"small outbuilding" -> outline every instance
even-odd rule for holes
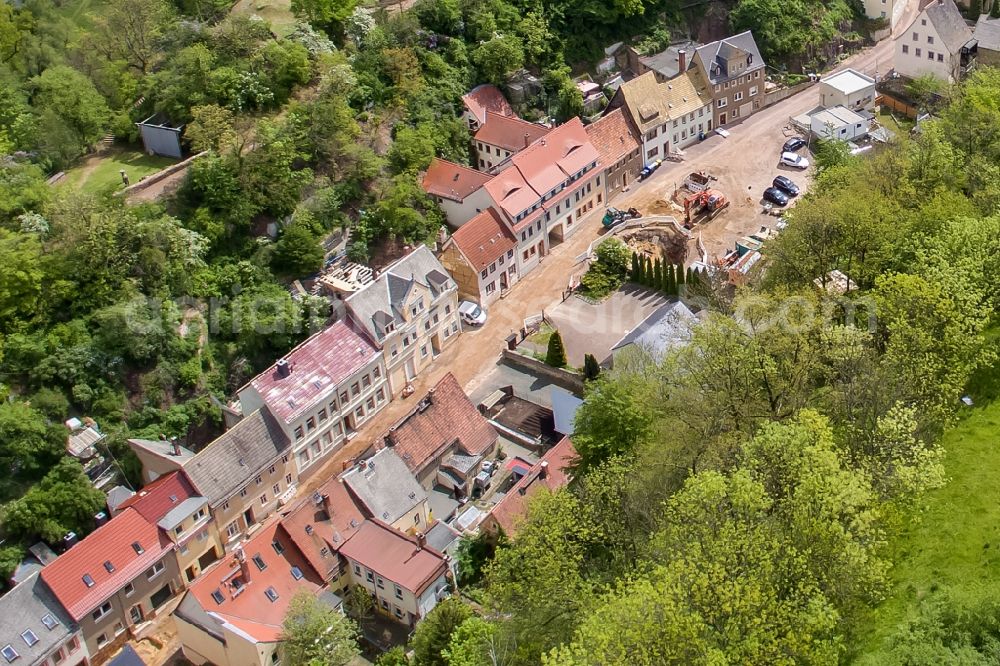
[[[146,154],[177,158],[182,158],[181,136],[184,125],[173,125],[163,114],[156,114],[136,124],[139,128]]]
[[[862,110],[871,111],[874,107],[876,92],[876,83],[875,79],[853,69],[844,69],[821,79],[820,84],[821,106],[827,108],[842,106],[855,111]]]
[[[810,116],[810,128],[813,134],[820,138],[851,141],[866,136],[870,126],[870,118],[842,106],[836,106],[831,108],[822,110]]]

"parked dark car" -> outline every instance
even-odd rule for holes
[[[789,178],[783,175],[779,175],[773,179],[773,186],[777,188],[790,197],[797,196],[800,192],[798,186]]]
[[[763,198],[767,201],[779,206],[783,206],[787,205],[789,200],[786,194],[776,187],[768,187],[763,194]]]
[[[807,144],[806,140],[801,137],[796,136],[788,139],[784,144],[782,148],[782,152],[795,152],[806,146]]]

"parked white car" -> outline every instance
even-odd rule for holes
[[[461,318],[467,325],[480,326],[486,322],[487,318],[487,314],[484,308],[474,302],[468,301],[461,301],[458,310]]]
[[[779,163],[794,168],[805,169],[810,166],[808,159],[792,152],[782,152]]]

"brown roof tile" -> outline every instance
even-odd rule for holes
[[[520,522],[526,515],[528,500],[543,487],[553,491],[565,486],[570,480],[569,469],[578,455],[569,437],[564,437],[535,464],[531,467],[530,471],[517,482],[491,510],[490,515],[508,536],[513,536]],[[540,474],[543,462],[547,464],[544,479]]]
[[[469,455],[483,455],[497,442],[498,434],[470,401],[452,374],[447,373],[413,411],[392,427],[386,435],[386,443],[391,442],[395,451],[414,473],[419,473],[436,457],[449,446],[457,442],[459,448]]]
[[[484,185],[490,179],[491,175],[442,159],[434,158],[426,171],[422,183],[423,189],[429,194],[460,202]]]
[[[155,523],[161,519],[172,509],[185,500],[197,496],[196,492],[186,477],[179,470],[160,477],[142,488],[134,495],[119,506],[117,510],[121,511],[129,507],[135,508],[146,520]]]
[[[339,566],[336,553],[361,525],[365,518],[342,481],[336,477],[323,485],[311,496],[298,501],[280,521],[282,530],[296,545],[316,571],[327,577]]]
[[[517,245],[517,240],[513,233],[494,208],[490,207],[460,227],[451,238],[471,264],[479,272]]]
[[[639,147],[634,127],[623,109],[619,108],[600,118],[585,128],[588,136],[601,157],[601,161],[607,166],[613,165]]]
[[[420,548],[415,539],[399,532],[378,520],[367,520],[341,550],[342,555],[357,562],[419,596],[431,584],[446,572],[448,566],[442,555],[432,548],[426,547]]]
[[[506,116],[514,115],[513,109],[498,87],[491,84],[481,84],[462,97],[463,102],[466,107],[477,119],[481,123],[485,122],[487,111]]]
[[[544,136],[550,132],[550,128],[523,120],[514,116],[505,116],[487,111],[486,116],[486,121],[475,134],[475,140],[505,149],[514,152],[524,149],[534,141]]]

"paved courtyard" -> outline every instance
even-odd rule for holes
[[[593,304],[574,296],[553,309],[546,311],[546,316],[559,331],[566,347],[569,364],[574,367],[583,367],[585,353],[593,354],[601,363],[610,356],[611,347],[661,305],[667,302],[666,297],[653,291],[632,285],[627,285],[602,302]]]

